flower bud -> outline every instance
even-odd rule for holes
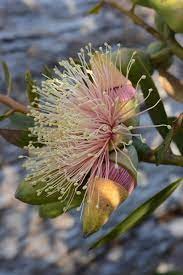
[[[119,205],[125,201],[127,197],[131,194],[134,189],[136,185],[137,174],[136,169],[137,161],[138,163],[136,152],[134,147],[132,145],[133,149],[128,150],[128,153],[123,154],[119,152],[119,159],[118,163],[114,163],[114,153],[111,154],[111,158],[109,170],[109,174],[108,178],[95,178],[90,187],[87,196],[84,207],[83,218],[83,233],[87,236],[99,230],[108,220],[110,216]]]

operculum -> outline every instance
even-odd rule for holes
[[[132,192],[136,185],[137,177],[137,173],[136,169],[138,161],[136,153],[135,148],[129,150],[125,155],[121,154],[119,157],[118,162],[119,167],[116,167],[115,158],[112,152],[110,159],[110,170],[108,179],[104,178],[95,178],[89,187],[87,195],[85,202],[83,213],[83,231],[85,236],[91,235],[93,233],[99,230],[109,219],[111,215],[116,209],[119,205],[123,203]],[[127,156],[126,159],[124,156]]]

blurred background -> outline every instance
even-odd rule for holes
[[[83,239],[79,214],[74,211],[52,220],[44,220],[39,217],[35,207],[28,206],[16,200],[14,195],[17,185],[22,179],[25,173],[21,166],[21,161],[17,159],[18,155],[22,154],[22,150],[5,142],[0,136],[0,275],[24,275],[41,274],[46,275],[69,274],[130,275],[136,275],[165,274],[171,271],[177,271],[169,274],[183,274],[183,199],[183,190],[179,189],[145,222],[108,246],[94,251],[88,251],[89,244],[128,214],[134,208],[178,177],[183,176],[183,172],[181,168],[171,166],[159,167],[149,164],[140,164],[138,186],[132,195],[115,213],[108,224],[98,233],[88,239]],[[138,27],[134,26],[129,19],[123,16],[116,11],[106,8],[96,15],[88,15],[87,11],[98,1],[89,0],[0,0],[0,60],[6,61],[13,76],[14,83],[12,97],[26,103],[24,74],[27,69],[31,70],[32,74],[39,82],[42,78],[41,74],[44,64],[53,67],[61,59],[76,55],[78,50],[90,41],[95,47],[107,42],[112,45],[120,42],[124,46],[145,48],[153,38]],[[167,97],[162,90],[161,95],[165,103],[166,109],[169,115],[177,115],[182,109],[181,105]],[[153,147],[160,143],[160,137],[154,129],[144,133],[149,144]],[[144,8],[140,8],[140,15],[151,24],[153,12]],[[171,69],[175,74],[180,75],[183,67],[177,59]],[[1,92],[6,93],[1,71],[0,86]],[[149,115],[143,115],[141,122],[146,123],[150,122]],[[154,75],[158,87],[158,75]]]

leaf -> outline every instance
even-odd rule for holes
[[[29,127],[33,127],[34,125],[34,121],[33,117],[29,116],[28,116],[25,114],[20,113],[16,112],[14,114],[10,116],[10,122],[9,127],[11,127],[17,129],[28,129]]]
[[[64,212],[64,207],[66,207],[68,202],[69,201],[65,201],[63,202],[56,202],[45,204],[40,205],[39,208],[39,213],[40,217],[45,218],[55,218],[63,214]],[[74,208],[79,207],[82,201],[83,197],[82,195],[78,196],[76,195],[73,199],[67,210],[68,211]]]
[[[153,66],[159,70],[160,69],[167,70],[171,65],[173,61],[173,58],[172,53],[169,47],[163,42],[159,41],[155,41],[150,44],[149,45],[147,49],[147,53],[149,54],[151,62],[152,62]]]
[[[10,72],[9,71],[8,64],[7,66],[6,62],[2,61],[1,64],[2,62],[2,66],[4,74],[4,78],[6,83],[7,89],[7,93],[9,96],[12,90],[12,77]]]
[[[154,22],[157,29],[163,36],[165,40],[173,36],[174,34],[174,33],[169,27],[162,17],[162,16],[157,13],[156,13],[154,18]]]
[[[139,57],[137,57],[139,66],[140,66],[141,70],[142,73],[146,75],[146,79],[145,80],[141,82],[141,87],[144,97],[147,97],[149,89],[153,88],[153,91],[149,97],[149,98],[146,99],[145,104],[147,108],[150,108],[157,103],[160,98],[158,91],[155,85],[153,80],[149,74],[145,66]],[[151,109],[148,111],[152,120],[155,125],[158,124],[168,124],[168,120],[166,112],[163,104],[161,100],[156,107]],[[163,138],[165,138],[168,132],[168,129],[165,127],[159,127],[157,129]]]
[[[34,86],[36,85],[36,81],[33,80],[30,70],[29,72],[28,70],[25,74],[26,88],[27,95],[30,103],[34,102],[35,99],[37,95],[34,91]]]
[[[29,136],[28,138],[29,132],[30,131],[25,130],[9,129],[0,129],[0,134],[5,140],[14,145],[22,148],[28,145],[30,140]]]
[[[37,184],[33,185],[31,180],[27,181],[24,181],[20,183],[16,191],[15,196],[16,198],[25,203],[33,205],[39,205],[53,203],[57,203],[59,202],[58,199],[59,198],[61,194],[60,191],[57,191],[52,194],[47,195],[49,194],[48,193],[43,190],[47,182],[43,182],[40,177],[36,183]],[[83,198],[83,193],[82,191],[81,195],[76,195],[79,197]],[[65,202],[61,202],[64,207],[66,202],[67,204],[68,200],[67,200]],[[48,206],[45,206],[45,210],[48,209]],[[41,188],[42,190],[44,191],[40,192]],[[71,190],[69,191],[71,192],[75,189]],[[74,186],[73,184],[73,188],[75,188]]]
[[[90,249],[92,249],[96,247],[100,247],[100,246],[105,244],[112,240],[116,239],[119,235],[123,234],[132,228],[139,224],[149,215],[159,206],[175,191],[177,187],[179,187],[181,182],[183,178],[179,178],[179,179],[169,185],[163,189],[140,206],[137,208],[126,218],[113,229],[103,237],[95,242],[95,243],[91,245]]]
[[[32,117],[29,117],[23,114],[19,113],[12,113],[14,114],[9,117],[9,122],[6,128],[0,129],[0,135],[6,140],[10,143],[22,148],[28,145],[30,141],[36,142],[37,139],[30,136],[30,132],[28,128],[33,126],[34,125],[34,121]],[[37,143],[37,146],[41,146],[41,145]]]
[[[151,76],[152,69],[151,69],[147,55],[140,52],[138,50],[134,57],[135,61],[135,63],[133,64],[129,73],[129,78],[135,87],[138,81],[141,77],[142,75],[146,75],[146,79],[143,79],[140,83],[141,87],[144,97],[148,97],[149,89],[153,89],[153,92],[151,92],[151,95],[147,98],[145,102],[146,108],[150,108],[157,103],[160,98],[158,91]],[[149,113],[152,120],[155,125],[158,124],[168,124],[168,119],[162,101],[160,101],[157,105],[157,106],[149,110]],[[124,75],[126,75],[127,67],[129,63],[131,57],[134,52],[134,49],[122,48],[121,51],[118,56],[118,62],[119,62],[123,63],[121,68]],[[169,130],[165,127],[158,127],[157,129],[163,138],[165,138]],[[117,66],[119,67],[119,65],[117,62]]]
[[[32,185],[31,181],[24,181],[20,183],[16,191],[15,196],[16,198],[25,203],[31,204],[33,205],[37,205],[54,202],[57,201],[58,203],[59,192],[56,192],[52,195],[48,196],[44,191],[38,196],[38,193],[40,189],[44,187],[46,183],[38,179],[36,185]]]
[[[95,14],[99,13],[99,12],[103,6],[104,5],[104,1],[102,0],[100,1],[98,2],[100,3],[98,3],[90,9],[87,13],[90,14]]]

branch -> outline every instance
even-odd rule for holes
[[[149,25],[141,18],[134,13],[134,6],[133,9],[127,10],[120,4],[114,1],[104,1],[108,4],[114,8],[118,10],[122,13],[129,17],[135,24],[143,28],[144,29],[153,36],[159,40],[164,41],[164,39],[162,35],[155,29]]]
[[[11,107],[11,109],[15,112],[28,113],[28,108],[21,103],[18,102],[8,96],[4,95],[0,95],[0,103],[4,104],[10,107]]]
[[[183,167],[183,156],[173,154],[170,149],[170,145],[172,140],[175,135],[181,131],[183,124],[183,114],[180,114],[176,120],[173,124],[171,129],[164,140],[160,146],[153,150],[146,144],[142,143],[138,138],[134,138],[134,146],[136,147],[140,161],[146,162],[149,163],[153,163],[157,165],[161,164],[168,165],[174,165]]]
[[[134,6],[129,10],[125,9],[122,5],[114,1],[108,1],[106,0],[105,3],[116,9],[127,16],[137,25],[141,27],[157,39],[164,42],[169,46],[171,50],[175,55],[181,59],[183,59],[183,49],[180,44],[176,41],[174,37],[169,38],[168,40],[164,38],[162,34],[160,33],[154,28],[149,25],[141,18],[134,13]]]
[[[181,156],[176,155],[172,154],[166,154],[166,158],[162,159],[158,164],[169,165],[173,165],[183,167],[183,157]],[[141,157],[141,161],[149,163],[152,163],[157,164],[156,156],[155,151],[154,153],[152,149],[152,152],[150,156],[145,155]]]

